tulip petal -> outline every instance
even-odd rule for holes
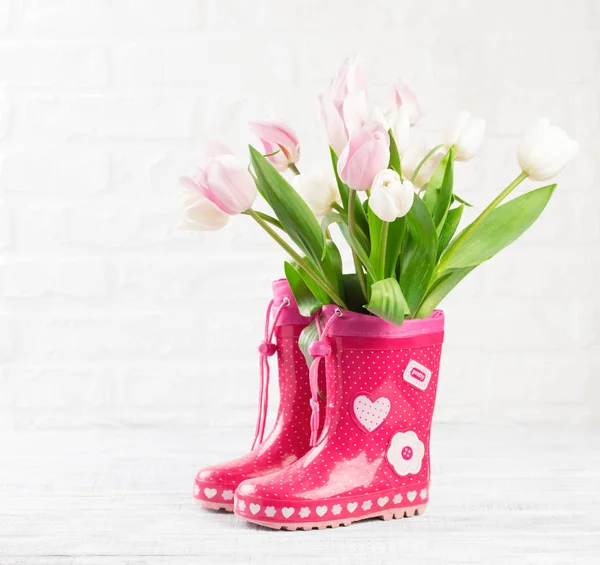
[[[233,152],[228,146],[217,140],[210,140],[203,148],[204,152],[204,156],[205,160],[209,160],[219,156],[224,155],[233,154]]]
[[[207,182],[207,197],[226,213],[237,214],[244,212],[252,206],[256,197],[256,185],[245,165],[232,155],[225,155],[214,159],[206,168]]]
[[[444,137],[444,143],[447,148],[458,143],[459,139],[470,120],[470,113],[466,111],[461,111],[455,119],[447,126]]]
[[[330,96],[326,95],[320,95],[319,97],[322,121],[327,133],[328,139],[330,145],[339,156],[348,142],[348,133],[339,109],[334,104]]]
[[[562,129],[551,125],[548,119],[540,119],[523,135],[517,150],[517,158],[520,166],[532,179],[541,181],[549,179],[555,176],[574,158],[578,151],[578,143],[571,139]]]
[[[359,129],[365,124],[368,117],[369,111],[366,91],[350,92],[343,102],[343,117],[346,128],[350,135],[355,131]]]
[[[393,222],[398,216],[397,202],[390,190],[385,189],[388,187],[376,187],[371,193],[369,200],[369,209],[378,217],[383,221],[388,222]]]
[[[399,81],[396,87],[396,92],[400,103],[399,106],[407,109],[409,116],[411,126],[414,126],[420,119],[422,115],[422,112],[418,103],[416,96],[413,91],[405,81]]]
[[[218,208],[216,205],[201,195],[200,196],[195,189],[192,191],[187,190],[182,199],[182,206],[184,209],[184,218],[180,227],[181,229],[189,231],[208,231],[221,229],[229,222],[229,216]]]

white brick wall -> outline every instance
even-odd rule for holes
[[[212,235],[178,233],[178,175],[192,170],[204,141],[217,136],[241,151],[247,141],[246,122],[272,111],[295,124],[303,143],[302,169],[326,163],[327,151],[318,123],[316,98],[344,57],[360,51],[368,58],[375,92],[402,73],[413,82],[427,112],[421,128],[432,141],[452,112],[464,108],[488,119],[488,138],[475,162],[457,167],[458,191],[481,208],[517,171],[514,153],[519,135],[530,120],[542,114],[564,126],[583,145],[580,157],[560,178],[560,187],[542,219],[524,239],[470,277],[447,302],[448,330],[437,416],[439,420],[530,423],[600,421],[600,194],[599,190],[600,4],[597,0],[449,0],[364,3],[357,0],[252,1],[223,0],[0,0],[0,380],[0,428],[250,425],[253,418],[257,378],[256,345],[260,339],[270,280],[281,275],[282,254],[243,217],[226,230]]]

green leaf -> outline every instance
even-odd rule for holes
[[[385,272],[386,276],[392,276],[395,271],[397,262],[402,249],[406,232],[407,220],[407,216],[399,218],[389,224],[386,257],[386,263]]]
[[[489,259],[520,237],[537,219],[545,208],[557,185],[549,185],[531,191],[515,198],[508,202],[499,206],[480,222],[475,222],[463,230],[450,244],[441,258],[438,268],[438,272],[468,267],[474,267]]]
[[[364,266],[368,276],[372,278],[372,280],[376,280],[375,272],[365,249],[360,244],[355,236],[349,230],[348,226],[343,223],[339,225],[342,234],[351,248],[356,254]]]
[[[369,259],[372,265],[379,266],[381,259],[380,255],[381,243],[381,230],[384,222],[374,213],[367,207],[367,212],[369,227],[369,236],[371,244],[370,248]]]
[[[297,270],[300,274],[305,283],[311,291],[316,298],[323,304],[329,304],[333,302],[333,300],[312,277],[312,276],[302,269],[298,264],[294,263]],[[304,259],[309,262],[314,268],[312,261],[308,258]]]
[[[453,176],[454,148],[451,148],[440,162],[432,176],[427,186],[423,200],[433,219],[434,225],[437,226],[442,222],[451,203],[453,187]]]
[[[342,285],[344,292],[346,305],[350,311],[367,313],[364,310],[364,296],[356,273],[342,274]]]
[[[398,148],[391,128],[388,132],[390,140],[390,155],[389,168],[397,172],[401,177],[401,163]]]
[[[310,367],[313,359],[309,352],[310,344],[319,339],[319,334],[317,326],[314,320],[303,329],[299,337],[298,345],[306,360],[308,366]]]
[[[344,210],[347,210],[348,206],[349,193],[349,189],[347,185],[341,181],[337,170],[338,158],[335,152],[330,145],[330,154],[335,177],[340,195],[342,203]]]
[[[321,307],[324,303],[315,296],[305,281],[298,268],[294,265],[286,261],[284,267],[285,276],[288,282],[298,305],[298,309],[303,316],[311,317],[314,312]],[[326,295],[326,304],[328,301]]]
[[[334,150],[330,146],[330,153],[335,176],[343,207],[347,213],[350,190],[348,186],[340,179],[337,168],[338,162],[338,158]],[[366,214],[361,204],[362,204],[357,194],[355,194],[355,227],[361,230],[364,234],[368,234],[368,223]]]
[[[395,278],[388,278],[375,282],[371,287],[371,295],[369,303],[366,307],[370,312],[389,322],[399,325],[403,323],[405,318],[409,313],[409,309],[399,284]]]
[[[357,255],[365,267],[369,276],[373,276],[375,279],[373,268],[366,251],[359,241],[356,235],[350,233],[349,229],[345,220],[341,215],[335,212],[330,212],[323,217],[321,225],[323,231],[329,226],[334,223],[338,224],[341,232],[350,247]]]
[[[259,151],[250,146],[250,154],[251,162],[255,172],[260,192],[271,207],[287,233],[294,242],[310,257],[318,264],[323,253],[324,241],[318,222],[312,212],[302,198]]]
[[[415,315],[415,318],[428,318],[434,310],[447,294],[472,271],[476,267],[468,267],[470,268],[459,269],[442,274],[431,286],[418,310]]]
[[[394,273],[397,261],[401,251],[404,239],[404,235],[406,230],[406,217],[401,217],[389,223],[386,247],[386,253],[384,271],[384,278],[390,276]],[[369,258],[372,265],[380,265],[381,230],[383,222],[379,217],[368,209],[367,213],[369,224],[371,247]]]
[[[426,206],[419,196],[415,195],[413,205],[407,216],[407,228],[408,232],[404,242],[400,264],[400,285],[411,312],[416,311],[427,289],[436,263],[437,241],[437,233],[431,217]]]
[[[342,259],[338,248],[332,240],[326,240],[325,247],[325,256],[321,262],[321,268],[327,280],[329,281],[333,288],[342,299],[344,298],[343,288],[341,288],[342,266]],[[334,302],[332,298],[328,303]]]
[[[323,234],[325,234],[328,228],[335,223],[343,223],[347,226],[348,223],[346,210],[340,213],[334,212],[330,212],[321,218],[321,229]],[[355,223],[355,234],[356,238],[362,247],[366,250],[370,248],[368,235],[364,233],[360,227]]]
[[[464,210],[465,204],[461,204],[461,205],[448,211],[446,218],[439,232],[437,252],[437,258],[439,258],[456,232]]]

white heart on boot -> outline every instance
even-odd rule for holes
[[[212,499],[217,493],[217,490],[212,488],[205,488],[204,491],[204,493],[208,499]]]
[[[353,405],[354,415],[358,423],[370,433],[383,423],[389,413],[391,406],[389,399],[385,397],[380,397],[374,402],[364,395],[360,395],[355,398]]]
[[[249,507],[251,512],[253,515],[257,514],[260,510],[261,508],[259,504],[257,504],[251,503]]]
[[[282,513],[285,518],[289,518],[295,511],[295,509],[291,507],[285,507],[282,509]]]
[[[407,493],[407,497],[410,502],[413,502],[415,499],[417,495],[417,492],[415,491],[411,491]]]
[[[358,505],[357,501],[352,503],[348,503],[347,506],[347,510],[352,513],[353,512],[355,511]]]
[[[316,513],[321,517],[327,512],[327,506],[318,506],[316,509]]]

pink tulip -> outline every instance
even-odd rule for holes
[[[321,118],[326,131],[329,143],[338,156],[348,142],[348,133],[343,115],[343,106],[336,103],[330,93],[326,93],[319,96],[321,112]]]
[[[193,178],[183,176],[180,180],[181,184],[191,190],[195,190],[218,207],[222,211],[230,215],[239,214],[249,209],[255,201],[257,191],[254,181],[245,164],[231,154],[223,154],[209,160],[203,168],[199,168]]]
[[[260,121],[249,124],[251,130],[259,139],[262,144],[265,154],[273,154],[266,157],[278,171],[283,171],[298,161],[300,156],[300,148],[298,139],[294,130],[287,125],[281,122]]]
[[[364,61],[360,56],[353,59],[347,58],[340,67],[330,86],[330,93],[335,101],[342,103],[351,92],[366,91],[366,83],[364,73]]]
[[[363,69],[363,61],[359,58],[345,60],[330,85],[329,91],[320,96],[321,115],[327,134],[330,145],[339,156],[353,132],[360,128],[366,123],[369,112],[366,85]]]
[[[410,87],[404,81],[400,80],[392,87],[387,113],[389,122],[394,124],[399,108],[403,107],[408,113],[410,125],[413,126],[418,122],[422,115],[416,96]]]
[[[354,190],[366,190],[370,189],[376,174],[388,167],[390,155],[389,143],[389,135],[381,123],[369,122],[353,135],[340,156],[338,163],[338,173],[342,181]]]

